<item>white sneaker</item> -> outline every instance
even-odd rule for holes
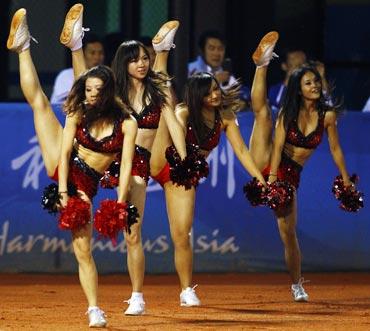
[[[305,281],[303,277],[301,278],[300,278],[297,284],[292,284],[291,288],[291,292],[295,302],[308,302],[309,298],[308,294],[305,291],[302,285],[304,283],[308,282],[310,281]]]
[[[82,27],[83,16],[83,12],[84,8],[82,4],[78,3],[71,7],[66,16],[63,28],[60,37],[60,42],[67,47],[74,51],[82,48],[82,39],[85,31],[90,31]]]
[[[252,56],[252,58],[257,67],[263,67],[268,65],[272,58],[277,57],[279,56],[277,54],[273,52],[275,46],[279,38],[279,36],[278,32],[274,31],[267,33],[261,40],[255,51]]]
[[[132,316],[139,315],[144,315],[145,313],[145,303],[143,299],[141,298],[131,298],[128,300],[123,301],[129,304],[129,306],[124,313],[126,315],[134,315]]]
[[[88,311],[85,313],[88,314],[89,320],[89,327],[105,327],[107,323],[106,319],[105,318],[105,313],[100,308],[96,307],[89,307]]]
[[[28,27],[27,22],[26,13],[26,9],[22,8],[17,10],[13,16],[11,23],[11,26],[7,42],[7,48],[12,51],[18,52],[22,52],[30,47],[30,42],[31,38]]]
[[[201,303],[195,292],[195,288],[199,285],[195,285],[193,288],[189,287],[188,287],[180,293],[180,305],[186,307],[196,306],[200,306],[202,304]]]
[[[175,20],[173,21],[169,21],[164,24],[159,30],[152,40],[152,44],[155,51],[156,52],[168,51],[172,48],[175,48],[175,44],[173,42],[176,33],[179,26],[179,21]]]

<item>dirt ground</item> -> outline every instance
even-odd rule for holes
[[[108,320],[107,330],[269,330],[370,330],[370,273],[351,273],[305,274],[306,279],[312,280],[304,286],[310,296],[310,303],[293,303],[290,293],[288,276],[284,274],[249,274],[196,274],[193,282],[199,284],[197,291],[203,306],[195,308],[179,307],[179,289],[176,275],[146,275],[144,292],[146,301],[147,315],[139,317],[128,317],[123,315],[123,310],[127,305],[122,302],[130,296],[129,278],[125,275],[100,276],[99,299],[101,308],[106,312]],[[87,315],[85,317],[86,303],[76,275],[0,274],[0,330],[88,330]]]

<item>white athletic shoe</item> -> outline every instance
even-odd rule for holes
[[[297,284],[292,284],[291,288],[291,292],[295,302],[308,302],[309,298],[308,294],[305,291],[302,285],[304,283],[309,281],[305,281],[303,277],[301,278],[300,278]]]
[[[193,288],[189,287],[188,287],[180,293],[180,305],[186,307],[199,306],[202,304],[201,303],[195,292],[195,288],[199,285],[195,285]]]
[[[274,57],[278,57],[278,55],[277,54],[273,52],[275,46],[279,38],[279,36],[278,32],[274,31],[267,33],[261,40],[255,51],[252,56],[252,58],[257,67],[260,67],[267,66]]]
[[[30,46],[31,35],[30,35],[27,23],[26,13],[26,9],[22,8],[17,10],[13,16],[11,23],[11,26],[7,42],[7,48],[12,51],[19,53],[29,48]]]
[[[139,315],[144,315],[145,313],[145,303],[143,299],[141,298],[131,298],[128,300],[123,301],[129,304],[129,306],[124,313],[126,315],[130,315],[134,316]]]
[[[169,21],[164,24],[159,30],[152,40],[152,44],[155,51],[156,52],[168,51],[172,48],[175,48],[175,44],[173,42],[176,33],[179,26],[179,21],[175,20],[173,21]]]
[[[89,319],[89,327],[105,327],[107,323],[106,319],[105,318],[105,313],[100,308],[96,307],[89,307],[87,312]]]
[[[71,7],[66,16],[63,28],[60,37],[60,42],[67,47],[74,51],[82,48],[82,40],[85,31],[90,31],[82,27],[83,17],[83,12],[84,8],[82,4],[78,3]]]

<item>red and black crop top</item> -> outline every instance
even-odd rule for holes
[[[123,119],[117,119],[114,123],[113,131],[111,135],[104,137],[100,140],[96,140],[93,136],[90,135],[89,129],[84,120],[77,126],[76,139],[78,143],[87,148],[96,152],[105,153],[117,153],[122,151],[123,140],[124,138],[122,131],[122,125]]]
[[[133,111],[132,114],[135,118],[137,122],[139,130],[140,129],[156,129],[158,128],[161,112],[161,108],[162,107],[151,104],[146,106],[145,107],[140,113]]]
[[[209,131],[204,142],[200,143],[198,141],[196,135],[192,126],[191,123],[188,123],[187,128],[186,139],[186,143],[188,144],[192,144],[199,145],[200,150],[210,151],[214,149],[218,144],[220,139],[221,133],[221,118],[219,113],[218,110],[215,114],[215,122],[213,128],[211,129],[207,127]]]
[[[286,136],[286,142],[294,146],[309,149],[314,149],[321,143],[324,131],[324,124],[325,112],[319,112],[319,116],[317,126],[315,130],[310,133],[306,136],[302,133],[298,126],[297,119],[292,120],[289,125]]]

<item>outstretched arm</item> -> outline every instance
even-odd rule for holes
[[[171,138],[182,160],[186,157],[186,149],[185,136],[185,132],[176,117],[174,111],[169,102],[166,102],[162,107],[162,113],[166,122]]]
[[[239,127],[235,115],[230,111],[225,111],[222,116],[222,120],[226,128],[226,134],[227,138],[231,145],[237,157],[242,164],[245,169],[249,172],[252,177],[256,177],[264,185],[266,185],[265,181],[261,173],[257,167],[251,156],[249,151],[241,135]]]
[[[339,171],[342,176],[345,187],[352,184],[349,178],[349,176],[346,168],[344,156],[340,145],[338,136],[336,116],[335,112],[331,111],[326,113],[325,117],[325,121],[329,144],[331,153],[334,161],[339,170]]]
[[[122,131],[124,135],[124,140],[122,148],[122,154],[121,161],[119,182],[118,193],[118,202],[123,202],[127,200],[131,175],[132,165],[133,158],[135,149],[135,141],[138,129],[137,124],[135,119],[129,118],[124,121],[122,125]]]
[[[68,196],[67,192],[68,190],[67,181],[68,183],[69,163],[70,159],[73,148],[73,145],[76,132],[77,124],[77,115],[68,116],[67,114],[65,125],[63,132],[62,144],[61,148],[61,152],[58,165],[59,192],[61,193],[61,203],[62,207],[65,207],[68,200]]]
[[[286,131],[283,124],[283,117],[279,116],[276,122],[275,135],[273,141],[272,153],[271,158],[270,173],[268,179],[269,182],[274,182],[277,178],[277,173],[281,160],[281,156],[283,149],[285,141],[286,135]]]

